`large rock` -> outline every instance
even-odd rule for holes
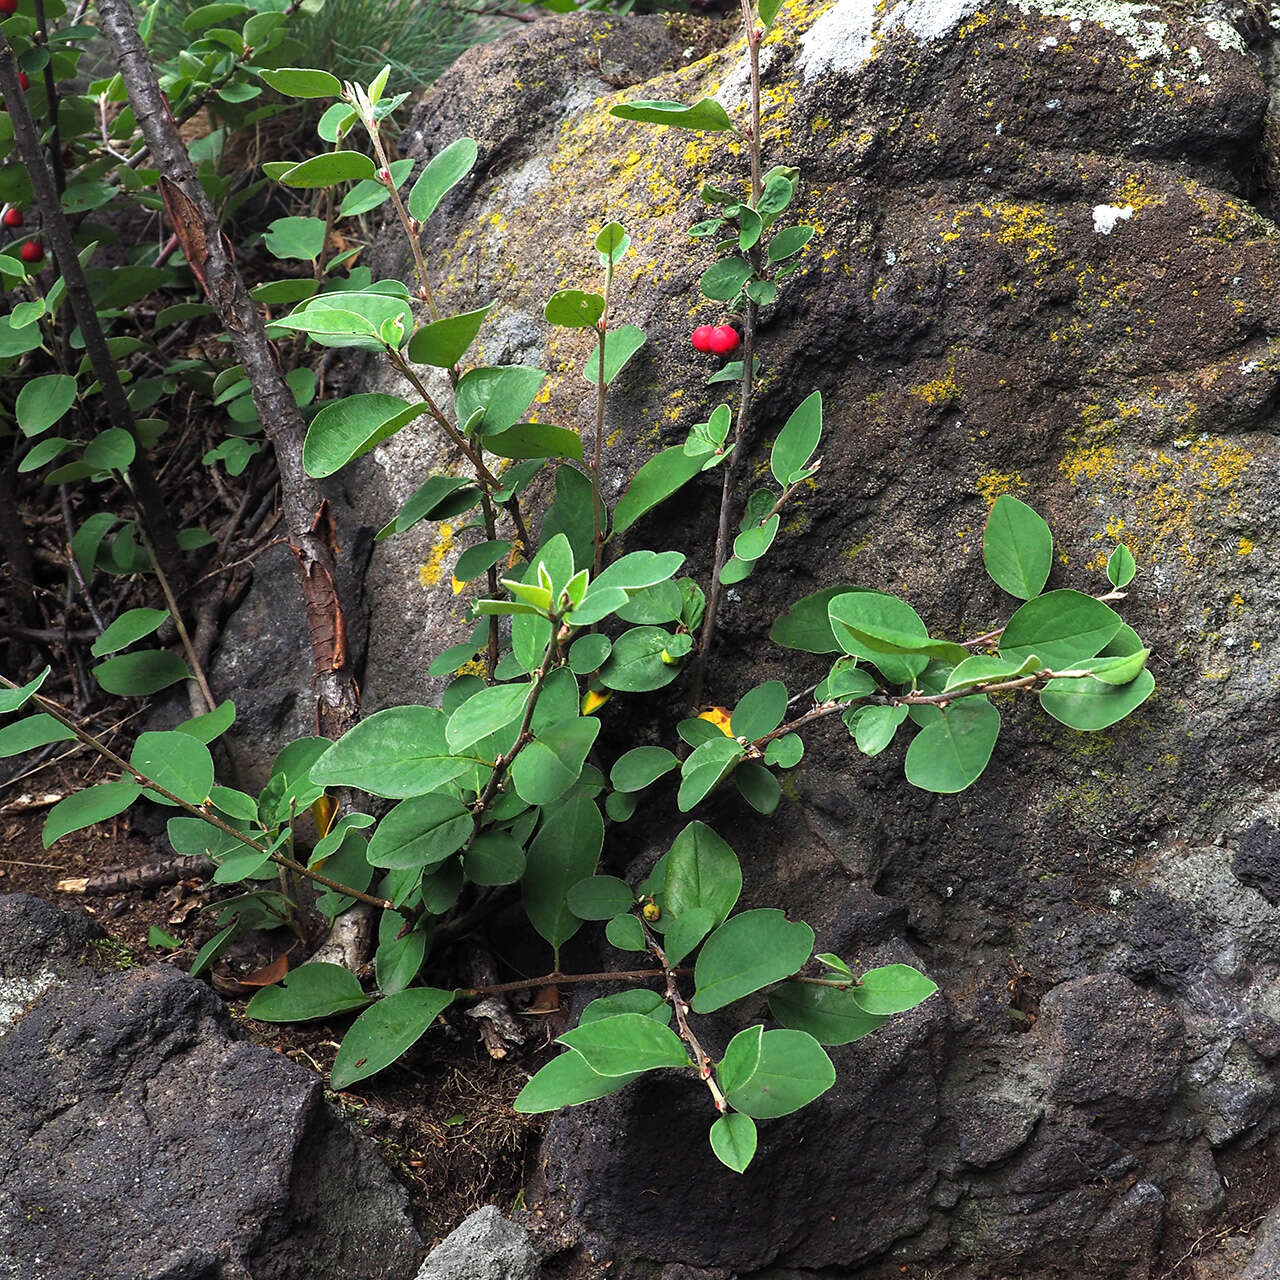
[[[765,161],[800,165],[806,182],[795,214],[820,228],[761,331],[764,369],[751,465],[795,404],[814,388],[825,393],[824,468],[758,573],[729,593],[709,694],[726,705],[764,677],[804,689],[823,668],[765,641],[783,602],[849,580],[905,593],[936,628],[956,636],[985,631],[1011,609],[981,570],[981,532],[989,504],[1003,491],[1031,500],[1058,534],[1052,585],[1102,590],[1105,554],[1122,537],[1141,565],[1126,609],[1152,648],[1159,693],[1127,723],[1097,735],[1071,734],[1030,707],[1012,707],[987,777],[961,797],[925,796],[903,782],[901,745],[868,762],[830,720],[816,728],[786,807],[765,823],[723,798],[707,808],[744,857],[748,905],[786,905],[851,959],[916,954],[944,992],[916,1015],[838,1053],[841,1083],[813,1110],[765,1127],[759,1166],[741,1180],[716,1168],[702,1144],[708,1109],[697,1088],[659,1080],[555,1119],[547,1143],[547,1186],[639,1276],[670,1263],[792,1278],[818,1266],[870,1279],[925,1267],[962,1280],[1143,1280],[1168,1269],[1220,1220],[1259,1217],[1246,1191],[1277,1170],[1280,953],[1274,802],[1261,765],[1280,750],[1274,629],[1280,616],[1276,407],[1280,383],[1280,237],[1261,203],[1270,96],[1257,59],[1219,13],[1172,4],[840,0],[791,2],[765,43]],[[651,339],[609,397],[606,490],[613,495],[653,449],[676,442],[718,402],[686,340],[692,324],[719,319],[695,288],[708,257],[685,233],[701,216],[699,184],[742,182],[742,156],[722,140],[616,121],[608,108],[626,98],[743,101],[745,54],[732,26],[581,15],[537,24],[464,57],[431,95],[409,132],[424,157],[466,132],[481,145],[476,171],[432,220],[428,254],[441,307],[452,313],[496,301],[475,355],[488,363],[540,361],[553,375],[544,418],[591,431],[585,336],[548,328],[540,312],[552,289],[599,279],[591,231],[621,217],[635,241],[616,293],[616,320],[642,324]],[[447,580],[467,535],[450,523],[379,543],[374,553],[368,706],[416,700],[440,686],[425,671],[431,656],[469,631]],[[365,520],[380,525],[429,471],[455,465],[422,420],[363,459],[354,489]],[[719,482],[706,478],[639,533],[689,553],[689,571],[706,578]],[[663,845],[666,830],[611,835],[610,870]],[[404,268],[393,236],[381,253],[388,271]]]
[[[200,1280],[251,1276],[256,1280],[405,1280],[414,1275],[423,1250],[408,1212],[407,1194],[395,1181],[374,1147],[326,1106],[320,1077],[277,1054],[235,1039],[224,1006],[208,987],[165,965],[99,974],[67,962],[92,959],[92,950],[72,957],[64,945],[84,933],[76,921],[33,898],[0,897],[0,967],[6,982],[61,970],[0,1040],[0,1275],[21,1280]],[[13,946],[8,931],[47,937],[49,950]]]
[[[540,1256],[527,1231],[504,1217],[494,1206],[487,1206],[470,1215],[429,1255],[415,1280],[538,1280],[542,1273]]]

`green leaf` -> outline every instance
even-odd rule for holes
[[[535,929],[556,950],[579,930],[581,922],[570,910],[567,899],[570,888],[594,873],[603,842],[603,820],[593,800],[580,791],[545,815],[541,828],[528,847],[526,872],[522,884],[525,910]]]
[[[796,225],[781,230],[770,241],[767,253],[768,260],[772,263],[784,260],[795,255],[809,242],[814,233],[814,227],[805,225]]]
[[[20,428],[27,437],[37,436],[56,424],[75,403],[77,386],[75,378],[65,374],[48,374],[24,382],[16,397],[14,412]]]
[[[569,458],[579,461],[584,457],[581,438],[575,430],[542,423],[519,423],[506,429],[484,437],[484,448],[498,457],[515,459],[532,458]]]
[[[733,773],[734,781],[740,792],[752,807],[762,814],[769,815],[775,811],[781,799],[781,785],[776,777],[761,764],[755,761],[744,761]]]
[[[984,562],[991,578],[1008,593],[1025,601],[1037,596],[1043,589],[1052,567],[1053,539],[1048,525],[1031,507],[1008,493],[997,498],[991,509],[984,532],[983,545]]]
[[[1118,590],[1127,586],[1133,579],[1136,573],[1136,563],[1131,550],[1124,544],[1118,544],[1107,560],[1107,576],[1112,586]]]
[[[591,1069],[582,1055],[572,1050],[567,1051],[540,1069],[523,1088],[512,1105],[516,1113],[536,1114],[593,1101],[618,1091],[639,1077],[640,1072],[619,1076],[602,1076]]]
[[[784,1029],[763,1032],[758,1063],[753,1074],[744,1082],[725,1092],[729,1103],[737,1110],[758,1119],[777,1118],[792,1113],[816,1099],[835,1083],[835,1069],[826,1053],[814,1038],[803,1031]]]
[[[724,1057],[716,1068],[717,1083],[725,1090],[733,1090],[741,1087],[749,1081],[759,1067],[762,1050],[764,1027],[757,1024],[738,1032],[730,1041],[726,1048]]]
[[[914,968],[903,964],[891,964],[865,972],[859,985],[851,989],[855,1001],[865,1012],[875,1015],[889,1015],[904,1012],[915,1007],[937,991],[937,985]]]
[[[459,380],[455,393],[455,408],[459,422],[471,425],[475,414],[480,413],[478,422],[470,428],[482,435],[501,432],[521,421],[546,379],[544,370],[522,366],[482,366],[466,371]]]
[[[254,822],[258,815],[258,806],[253,798],[240,791],[220,786],[211,786],[208,790],[208,799],[222,813],[245,822]]]
[[[235,939],[239,931],[238,919],[231,923],[217,933],[204,944],[197,953],[188,972],[190,976],[197,977],[207,969],[214,961]]]
[[[604,875],[596,875],[578,882],[569,889],[566,900],[571,911],[582,920],[608,920],[631,909],[634,904],[635,896],[627,884],[616,877]]]
[[[733,257],[717,261],[702,274],[699,286],[703,295],[712,300],[727,301],[735,297],[754,273],[751,263],[740,257]]]
[[[943,692],[957,691],[983,684],[998,682],[1021,677],[1040,670],[1043,665],[1034,654],[1022,660],[1012,660],[988,655],[978,654],[966,659],[953,668],[944,685]]]
[[[822,425],[822,401],[820,392],[813,392],[793,412],[772,446],[770,461],[771,471],[777,481],[786,487],[802,476],[820,440]]]
[[[383,798],[401,799],[426,794],[461,776],[475,764],[473,760],[453,755],[445,740],[445,715],[434,707],[411,705],[385,709],[362,720],[325,751],[311,769],[311,778],[318,786],[352,787]]]
[[[434,474],[410,496],[395,519],[376,534],[378,540],[396,533],[403,533],[424,519],[443,520],[462,513],[479,501],[480,491],[468,478]]]
[[[457,365],[475,340],[493,304],[485,307],[441,319],[425,325],[414,334],[407,347],[408,358],[416,363],[449,369]]]
[[[367,857],[372,866],[392,869],[429,868],[436,866],[461,849],[470,835],[474,824],[470,811],[454,797],[437,792],[404,799],[383,818],[369,843]]]
[[[624,1013],[578,1026],[560,1037],[558,1041],[577,1051],[593,1071],[602,1076],[617,1077],[660,1068],[691,1066],[687,1051],[677,1035],[663,1023],[641,1013]]]
[[[768,734],[781,725],[787,711],[788,697],[785,685],[775,680],[759,685],[745,694],[734,709],[731,719],[731,730],[734,736],[752,741]]]
[[[588,328],[597,326],[605,310],[605,300],[601,294],[573,289],[562,289],[553,294],[544,307],[544,317],[552,325],[569,328]]]
[[[618,759],[613,766],[610,775],[611,784],[617,791],[634,792],[642,790],[678,766],[678,758],[666,748],[654,746],[644,746],[631,749]]]
[[[345,195],[338,210],[338,217],[352,217],[379,207],[390,198],[390,191],[380,178],[358,182]],[[393,186],[398,190],[415,166],[412,158],[403,158],[390,162],[389,169]]]
[[[836,597],[865,589],[845,586],[834,586],[821,589],[796,601],[787,612],[774,623],[769,638],[779,646],[820,654],[840,652],[840,646],[833,633],[828,610],[830,604]]]
[[[709,1136],[712,1149],[717,1158],[728,1168],[737,1173],[744,1173],[754,1157],[757,1146],[757,1132],[755,1122],[747,1115],[740,1112],[733,1112],[721,1116],[713,1123]]]
[[[629,528],[642,516],[675,493],[701,470],[700,459],[687,457],[682,446],[674,446],[661,451],[648,460],[638,471],[614,509],[613,530],[617,535]]]
[[[371,157],[360,152],[339,150],[320,154],[293,166],[279,175],[277,180],[284,186],[299,189],[312,189],[332,186],[341,182],[373,179],[378,171]]]
[[[127,470],[134,460],[137,446],[132,435],[123,428],[108,428],[97,435],[85,448],[83,454],[84,462],[95,470],[113,470],[123,472]]]
[[[911,741],[905,760],[905,771],[908,781],[921,789],[942,794],[952,794],[964,790],[981,775],[989,760],[999,734],[1001,724],[999,712],[984,696],[970,696],[958,700],[945,710],[941,716],[921,729]]]
[[[776,988],[769,995],[770,1009],[775,1019],[785,1027],[806,1032],[824,1046],[838,1046],[854,1042],[876,1030],[888,1020],[887,1016],[869,1013],[859,1006],[851,989],[842,989],[809,983],[787,982]]]
[[[1118,614],[1101,602],[1078,591],[1064,589],[1049,592],[1027,602],[1012,615],[1000,640],[1000,655],[1008,659],[1022,660],[1034,653],[1046,668],[1067,669],[1075,663],[1095,656],[1116,634],[1123,624]]]
[[[379,990],[385,996],[392,996],[405,990],[417,975],[425,958],[428,939],[426,930],[422,927],[405,929],[409,922],[397,912],[383,911],[379,920],[377,949],[375,955],[375,971]]]
[[[526,858],[522,846],[507,833],[487,831],[477,836],[464,855],[464,866],[467,879],[476,884],[489,886],[511,884],[523,877],[526,866]]]
[[[318,258],[324,247],[326,228],[324,220],[319,218],[290,216],[273,220],[264,233],[263,240],[266,248],[276,259],[287,260],[292,259],[310,261]]]
[[[672,1008],[658,991],[639,989],[631,989],[591,1001],[583,1010],[579,1020],[579,1026],[624,1013],[638,1014],[649,1017],[668,1026],[672,1017]]]
[[[898,728],[907,717],[908,708],[904,706],[874,706],[857,709],[852,731],[859,750],[871,757],[878,755],[890,745]]]
[[[803,740],[794,732],[771,741],[765,749],[765,764],[787,769],[795,767],[803,756],[804,752]]]
[[[148,928],[147,945],[155,949],[174,950],[180,949],[184,944],[177,938],[156,926],[152,925]]]
[[[1077,669],[1088,670],[1096,678],[1110,685],[1124,685],[1130,683],[1146,665],[1151,650],[1143,648],[1131,654],[1094,658]]]
[[[235,720],[236,709],[234,702],[225,699],[219,706],[209,713],[189,719],[176,726],[175,731],[191,734],[207,745],[226,731]]]
[[[51,668],[47,665],[38,675],[25,685],[15,689],[0,688],[0,715],[9,714],[23,707],[39,689],[50,674]]]
[[[768,908],[748,911],[729,919],[714,932],[702,947],[695,968],[695,992],[691,1004],[696,1013],[709,1013],[775,982],[788,978],[806,964],[812,950],[814,936],[811,928],[803,922],[789,922],[781,910]]]
[[[665,100],[639,100],[611,108],[611,115],[626,120],[701,131],[727,131],[734,127],[723,107],[713,98],[703,98],[690,106],[677,102]]]
[[[676,640],[665,628],[644,627],[628,630],[614,642],[610,656],[600,671],[599,680],[604,687],[627,692],[643,692],[656,690],[669,684],[679,675],[680,667],[663,661],[662,656]]]
[[[594,246],[599,254],[602,266],[615,266],[628,251],[631,241],[622,224],[615,220],[605,225],[594,239]]]
[[[121,780],[94,785],[68,796],[53,806],[46,818],[42,833],[42,845],[47,849],[58,839],[70,833],[116,816],[129,807],[141,792],[140,786],[132,780]]]
[[[455,710],[446,723],[445,732],[446,741],[453,751],[459,752],[519,719],[522,714],[531,690],[530,683],[493,685],[481,689]]]
[[[291,742],[280,751],[273,762],[268,782],[260,796],[260,813],[265,824],[273,825],[289,818],[291,808],[300,812],[308,807],[323,795],[323,788],[311,781],[310,770],[332,743],[325,737],[306,737]]]
[[[48,437],[38,443],[26,454],[18,465],[17,471],[24,474],[42,467],[63,454],[74,442],[63,437]],[[115,517],[110,517],[114,523]]]
[[[682,764],[682,780],[677,796],[677,807],[682,812],[688,812],[710,793],[733,770],[745,753],[745,749],[733,739],[716,732],[715,736],[700,744]]]
[[[432,158],[412,188],[407,203],[410,214],[420,222],[426,223],[446,194],[470,172],[476,161],[479,152],[476,142],[469,138],[460,138]]]
[[[104,691],[121,696],[148,696],[180,681],[191,677],[184,661],[175,654],[166,650],[142,650],[110,658],[94,667],[93,674]]]
[[[353,1023],[343,1040],[335,1059],[330,1076],[331,1087],[338,1092],[382,1070],[398,1059],[412,1047],[454,998],[453,992],[427,987],[406,990],[387,996],[363,1012]]]
[[[741,869],[735,852],[713,829],[698,821],[692,821],[679,833],[666,856],[666,871],[664,898],[666,909],[678,917],[694,909],[706,909],[711,915],[712,927],[717,927],[725,921],[740,896],[742,885]]]
[[[646,333],[636,325],[626,324],[609,331],[605,338],[605,349],[604,372],[606,386],[613,382],[627,363],[646,341]],[[583,377],[594,385],[599,379],[599,355],[597,350],[587,360],[583,369]]]
[[[760,24],[767,30],[771,27],[782,7],[782,0],[757,0],[756,10]]]
[[[571,671],[577,676],[588,675],[598,669],[608,657],[613,643],[603,634],[596,633],[581,636],[571,644],[568,656],[568,663]]]
[[[845,652],[871,661],[888,679],[897,683],[908,683],[924,669],[930,656],[955,664],[970,655],[960,645],[930,638],[924,624],[911,606],[895,597],[877,592],[856,592],[837,597],[827,607],[834,634]]]
[[[760,559],[768,550],[780,526],[780,514],[775,514],[762,524],[749,528],[736,536],[733,545],[733,554],[739,561],[750,562]],[[725,582],[729,580],[723,573],[720,581]]]
[[[329,1018],[366,1005],[370,999],[364,992],[354,974],[340,965],[322,962],[310,962],[294,970],[279,984],[263,988],[250,1000],[245,1012],[252,1019],[269,1022],[301,1022]]]
[[[39,713],[0,728],[0,760],[52,743],[75,740],[75,734],[46,713]]]
[[[527,744],[511,765],[511,778],[517,794],[532,805],[552,805],[579,780],[587,756],[600,729],[600,721],[594,717],[579,717],[538,730],[535,739]]]
[[[634,952],[644,952],[648,949],[642,925],[635,915],[628,914],[616,916],[607,923],[605,931],[607,940],[617,949]]]
[[[1081,731],[1096,731],[1106,728],[1127,716],[1147,699],[1155,689],[1155,681],[1150,671],[1144,669],[1128,684],[1114,685],[1092,677],[1050,680],[1040,694],[1040,703],[1045,712],[1067,726]]]
[[[327,72],[315,69],[293,68],[280,68],[258,72],[259,76],[271,87],[283,95],[298,98],[308,98],[341,97],[342,89],[339,79]]]
[[[459,582],[472,581],[507,557],[512,549],[512,544],[504,540],[492,540],[473,545],[460,554],[454,568],[454,578]]]
[[[203,805],[214,782],[214,765],[208,747],[195,736],[174,731],[152,732],[139,734],[130,757],[130,764],[153,782],[193,805]],[[145,794],[149,800],[171,806],[172,801],[148,789]]]
[[[89,649],[93,657],[100,657],[125,648],[159,628],[169,616],[168,611],[148,608],[136,608],[127,611],[119,616],[107,627]]]

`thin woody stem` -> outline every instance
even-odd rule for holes
[[[717,1110],[722,1114],[728,1110],[728,1104],[715,1078],[712,1060],[703,1047],[687,1021],[689,1007],[680,990],[677,978],[678,971],[668,963],[664,950],[646,923],[640,920],[648,948],[661,965],[666,981],[665,997],[673,1010],[679,1035],[692,1054],[698,1073],[710,1092]]]
[[[144,543],[152,554],[153,566],[183,648],[208,711],[213,712],[217,704],[207,680],[206,674],[195,650],[168,578],[163,569],[145,530],[141,530]]]
[[[594,450],[591,472],[593,495],[593,576],[598,576],[601,570],[603,547],[603,536],[601,520],[601,474],[602,468],[607,385],[605,380],[607,331],[613,276],[613,257],[610,251],[605,269],[604,308],[597,327],[598,360]]]
[[[882,706],[936,706],[944,708],[956,701],[972,696],[1031,689],[1055,679],[1077,679],[1092,676],[1092,671],[1072,669],[1057,671],[1047,669],[1019,678],[982,684],[937,694],[923,694],[914,692],[902,695],[879,695],[827,701],[750,743],[749,749],[757,751],[772,741],[815,721],[859,705]]]
[[[274,863],[336,891],[385,910],[395,910],[416,920],[420,911],[404,906],[397,908],[390,901],[357,890],[310,869],[237,830],[209,808],[195,805],[170,791],[137,769],[126,760],[83,729],[60,709],[57,703],[39,694],[34,694],[32,701],[87,746],[149,790],[155,792],[190,814],[208,823],[227,835],[267,856]],[[11,689],[21,687],[0,674],[0,686]]]
[[[537,989],[548,985],[567,985],[602,982],[636,982],[665,981],[666,973],[660,969],[629,970],[579,974],[567,974],[553,972],[534,978],[470,988],[458,989],[457,994],[462,997],[473,998]],[[686,973],[690,970],[677,970],[676,972]]]
[[[716,632],[723,591],[721,573],[730,555],[732,507],[745,459],[745,444],[754,390],[754,367],[759,305],[748,297],[743,323],[741,388],[739,406],[732,440],[725,443],[736,445],[723,469],[722,489],[713,566],[706,606],[693,673],[691,704],[695,710],[701,705],[708,663]],[[750,121],[746,134],[750,154],[751,196],[752,207],[758,205],[761,194],[759,33],[749,0],[743,0],[742,9],[750,57],[751,87]],[[759,245],[751,249],[749,257],[757,274],[761,267]]]
[[[482,457],[459,430],[452,424],[436,403],[427,388],[408,362],[399,352],[387,349],[388,358],[393,367],[410,381],[425,403],[431,416],[472,466],[481,485],[492,493],[502,490],[501,483],[484,462]],[[532,546],[517,500],[514,496],[503,506],[512,517],[518,539],[527,551]]]

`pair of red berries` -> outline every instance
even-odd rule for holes
[[[9,16],[15,13],[19,7],[18,0],[0,0],[0,15]]]
[[[6,210],[2,219],[4,227],[13,228],[21,227],[24,223],[25,219],[21,210],[15,206]]]
[[[691,335],[691,341],[694,348],[701,353],[728,356],[738,349],[741,341],[739,334],[733,326],[726,324],[715,326],[703,325],[696,328]]]
[[[29,240],[20,247],[19,254],[22,261],[29,264],[37,264],[43,261],[45,255],[43,247],[36,240]]]

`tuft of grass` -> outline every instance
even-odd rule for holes
[[[295,65],[325,69],[341,79],[368,83],[387,63],[392,67],[390,86],[393,91],[416,90],[434,82],[462,52],[499,34],[506,24],[497,18],[454,7],[446,0],[322,0],[318,3],[306,3],[287,25],[286,36],[301,46]],[[174,55],[192,40],[182,32],[182,22],[206,0],[156,0],[158,11],[151,46],[160,59]],[[284,7],[269,2],[250,4],[257,9]]]

